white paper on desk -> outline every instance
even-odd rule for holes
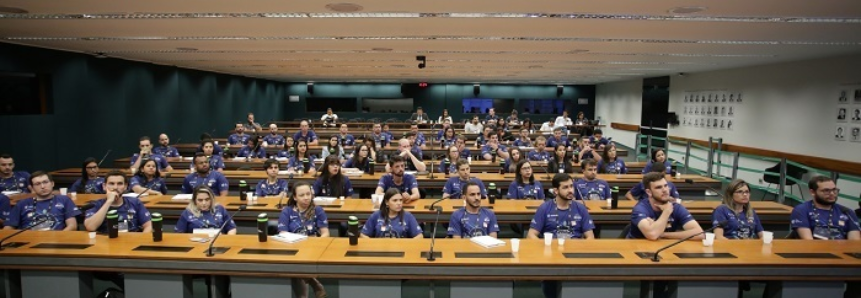
[[[278,175],[287,175],[291,172],[289,171],[286,170],[282,171],[278,171]]]
[[[286,243],[294,243],[306,240],[308,236],[300,234],[293,233],[287,232],[281,232],[280,234],[271,237],[273,240]]]
[[[485,248],[489,248],[503,246],[505,245],[505,242],[501,240],[494,238],[490,236],[478,236],[480,237],[476,237],[470,238],[470,241],[479,245]]]
[[[275,158],[277,161],[282,162],[288,162],[289,160],[289,158],[285,157],[279,157]]]
[[[194,158],[195,157],[182,157],[183,160],[192,161]]]
[[[528,147],[523,146],[519,147],[520,150],[525,151],[530,151],[534,150],[534,147]]]
[[[131,192],[133,193],[127,193],[123,194],[123,197],[128,198],[136,198],[140,195],[140,197],[144,197],[150,195],[147,193],[139,194],[137,193]]]
[[[14,191],[3,191],[2,194],[8,196],[9,196],[21,193],[21,191],[17,191],[18,190]]]
[[[406,171],[403,173],[415,176],[418,172],[416,171]]]
[[[219,233],[219,229],[215,228],[195,228],[197,229],[193,229],[192,234],[209,235],[214,235]]]
[[[337,199],[335,197],[321,196],[315,196],[315,198],[313,199],[315,203],[330,203]]]
[[[247,158],[243,157],[235,157],[231,160],[236,161],[243,161]]]
[[[190,201],[192,198],[192,194],[178,194],[173,197],[172,196],[172,200],[183,201]]]

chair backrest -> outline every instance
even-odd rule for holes
[[[631,223],[628,223],[622,230],[618,238],[621,239],[626,239],[632,227]]]

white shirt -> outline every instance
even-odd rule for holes
[[[337,121],[338,117],[336,114],[328,115],[330,114],[324,114],[321,118],[322,121],[324,121],[329,117],[330,117],[334,120],[332,121]]]
[[[543,123],[540,129],[540,131],[545,132],[553,132],[554,126],[550,125],[549,122],[544,122],[546,123]]]
[[[448,120],[450,124],[452,124],[454,123],[452,117],[450,116],[443,118],[441,115],[438,119],[438,123],[442,124],[446,120]]]
[[[556,118],[555,122],[554,127],[562,127],[566,126],[573,125],[573,123],[571,119],[567,117],[560,116]]]
[[[475,124],[471,123],[473,122],[469,122],[465,124],[464,129],[465,133],[470,134],[478,134],[482,132],[483,130],[483,126],[481,123]]]

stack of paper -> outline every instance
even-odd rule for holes
[[[286,243],[294,243],[306,240],[308,236],[300,234],[293,233],[287,232],[281,232],[280,234],[271,237],[273,240]]]
[[[126,193],[122,195],[124,196],[122,197],[129,198],[137,198],[140,194],[140,197],[143,197],[148,196],[148,193],[139,194],[137,193]]]
[[[172,200],[183,201],[190,201],[192,198],[192,194],[178,194],[173,197],[172,196]]]
[[[320,204],[327,204],[332,202],[336,200],[336,198],[335,197],[321,196],[317,196],[313,199],[315,203]]]
[[[503,246],[505,245],[505,242],[501,240],[494,238],[490,236],[478,236],[480,237],[476,237],[470,238],[471,241],[485,248],[490,248],[494,247]]]
[[[280,162],[288,162],[289,160],[289,158],[285,157],[276,157],[275,159]]]
[[[3,191],[2,194],[8,196],[9,196],[21,193],[21,191],[16,190],[14,191]]]
[[[357,168],[342,168],[341,171],[343,174],[344,175],[350,177],[359,177],[363,175],[364,173],[363,171]]]

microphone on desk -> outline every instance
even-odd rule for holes
[[[102,167],[101,166],[101,165],[106,158],[112,151],[112,149],[109,149],[105,154],[101,160],[99,161],[98,166]]]
[[[213,246],[216,241],[218,238],[222,233],[222,231],[228,222],[232,221],[235,216],[240,212],[245,210],[247,207],[247,205],[240,205],[237,211],[232,214],[229,218],[225,220],[223,224],[219,227],[218,232],[214,238],[210,241],[210,245],[207,249],[206,257],[211,257],[215,255],[213,251]]]
[[[713,192],[717,195],[720,195],[721,192],[717,190],[706,185],[701,185],[703,186],[708,190],[712,191]],[[689,178],[686,178],[684,181],[686,183],[694,185],[694,180]]]
[[[434,207],[435,204],[444,199],[440,199],[433,203],[430,208],[436,211],[436,215],[434,224],[432,229],[431,240],[430,248],[429,249],[427,259],[429,261],[435,261],[434,250],[436,231],[437,228],[440,215],[442,212],[442,207]]]
[[[542,166],[542,167],[546,174],[546,178],[551,181],[552,181],[552,176],[551,178],[550,173],[548,169],[548,164],[550,163],[550,159],[547,159]]]
[[[280,209],[284,207],[283,202],[283,200],[286,195],[286,191],[284,192],[282,192],[282,194],[276,207]],[[291,180],[292,182],[293,177],[293,173],[289,173],[288,178],[287,185],[289,190],[290,184]]]
[[[429,206],[428,205],[428,210],[434,210],[435,205],[447,199],[448,198],[442,198],[435,201]]]
[[[0,239],[0,251],[4,250],[5,248],[2,244],[2,243],[11,238],[15,236],[31,229],[42,224],[50,219],[50,217],[44,217],[38,221],[33,223],[29,226],[22,229],[2,239]]]
[[[663,247],[656,251],[651,259],[654,262],[659,262],[660,260],[659,253],[678,244],[688,240],[694,237],[713,231],[717,228],[724,227],[727,225],[728,221],[722,221],[717,223],[717,225],[703,231],[679,240],[675,242]]]

